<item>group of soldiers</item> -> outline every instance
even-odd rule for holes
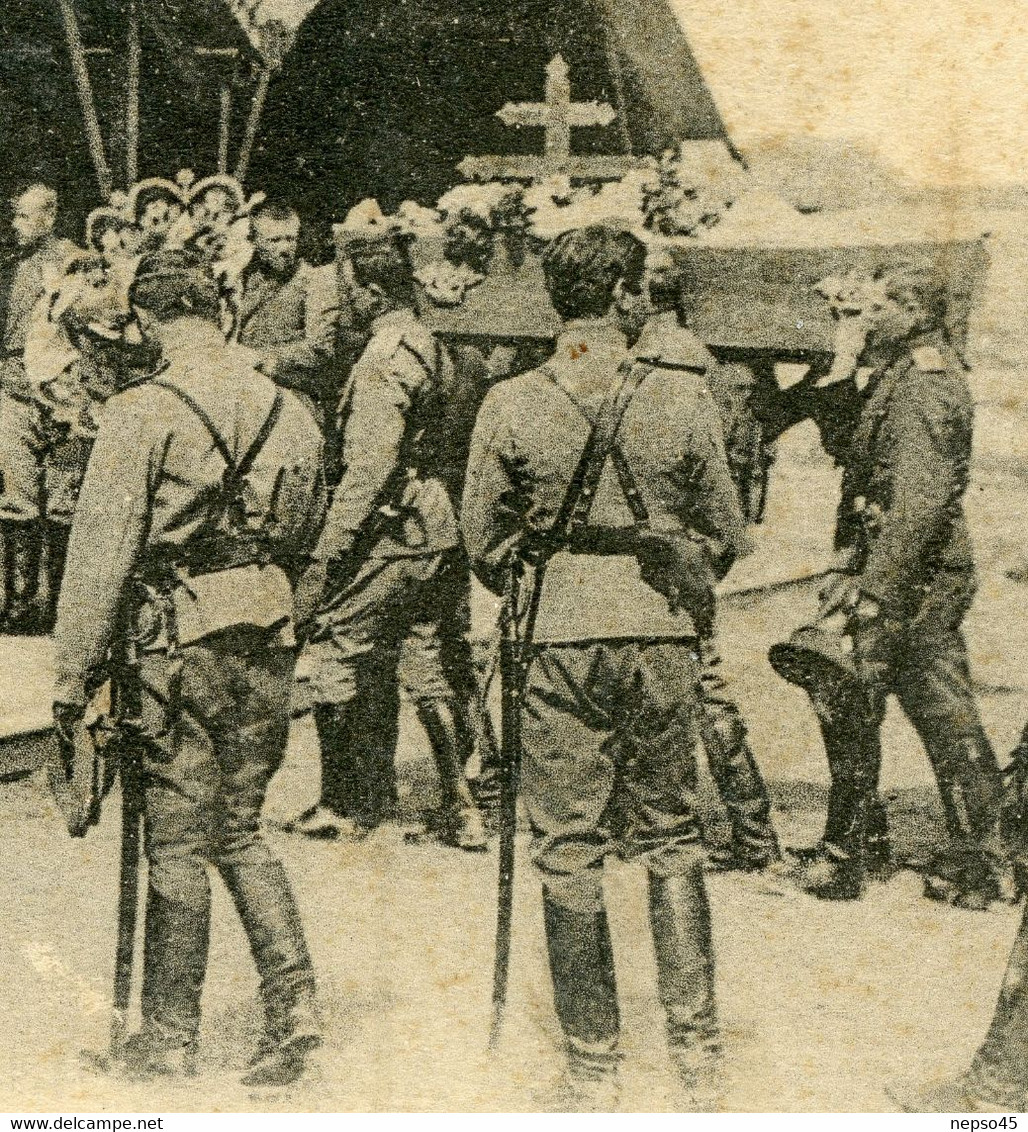
[[[104,276],[105,313],[78,320],[101,343],[109,375],[81,465],[57,609],[55,717],[59,739],[72,749],[92,692],[114,661],[133,678],[127,724],[142,752],[149,867],[141,1025],[124,1050],[127,1072],[147,1078],[194,1068],[209,934],[211,864],[232,893],[260,975],[266,1025],[243,1080],[268,1086],[296,1080],[321,1036],[312,964],[287,876],[261,834],[263,796],[285,753],[298,652],[302,650],[322,755],[321,801],[293,825],[306,836],[363,839],[394,805],[400,687],[410,694],[434,752],[443,802],[443,838],[463,850],[486,849],[487,833],[466,772],[476,734],[488,729],[468,643],[470,574],[504,599],[503,630],[516,645],[508,692],[520,725],[521,795],[532,831],[555,1007],[564,1037],[570,1106],[603,1111],[615,1105],[620,1055],[617,981],[602,885],[604,860],[615,853],[646,868],[648,908],[669,1050],[691,1102],[716,1080],[721,1051],[706,870],[713,867],[784,877],[819,899],[857,900],[892,858],[878,781],[884,700],[894,692],[924,741],[943,799],[949,843],[926,867],[926,895],[976,909],[1015,896],[1021,880],[1001,840],[1002,777],[975,706],[960,624],[974,591],[974,568],[961,507],[970,461],[972,398],[945,329],[945,286],[924,271],[903,266],[866,282],[861,303],[839,316],[854,347],[809,381],[801,408],[784,393],[765,424],[780,431],[806,414],[831,425],[844,475],[835,562],[816,623],[800,633],[778,669],[808,688],[825,740],[832,782],[825,833],[816,845],[782,853],[772,824],[770,798],[719,662],[715,586],[750,545],[726,446],[743,385],[687,328],[696,288],[668,248],[600,224],[559,235],[542,257],[546,292],[563,325],[546,361],[521,373],[491,374],[480,354],[450,348],[419,318],[411,252],[402,234],[382,225],[345,232],[338,265],[315,269],[298,259],[299,217],[271,202],[248,217],[254,250],[226,311],[225,289],[200,246],[144,251],[121,289]],[[6,559],[21,563],[29,524],[46,520],[46,463],[33,451],[31,493],[16,470],[33,423],[50,419],[25,363],[24,312],[45,290],[43,275],[70,250],[53,236],[56,198],[38,185],[15,200],[20,258],[5,324],[0,409]],[[1026,1094],[1021,939],[987,1040],[959,1087],[964,1104],[1018,1104]],[[698,809],[696,747],[701,739],[732,829],[728,845],[708,856]],[[8,619],[35,594],[11,582]]]

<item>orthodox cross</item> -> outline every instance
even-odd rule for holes
[[[575,155],[571,153],[572,129],[610,125],[616,118],[616,112],[610,104],[594,101],[572,102],[569,68],[559,53],[546,67],[545,96],[543,102],[507,103],[496,114],[504,124],[513,127],[542,127],[545,139],[543,155],[496,155],[464,158],[457,169],[470,180],[536,180],[556,175],[587,181],[613,181],[621,178],[639,162],[628,155],[614,156]]]

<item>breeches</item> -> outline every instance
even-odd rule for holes
[[[859,795],[877,791],[881,757],[880,734],[888,694],[894,694],[919,735],[940,786],[950,833],[982,837],[994,821],[999,789],[999,773],[994,752],[984,732],[973,690],[966,644],[959,626],[967,603],[957,595],[949,604],[942,602],[927,607],[892,643],[886,680],[863,701],[840,702],[816,695],[812,698],[822,728],[835,794],[841,792]]]
[[[185,646],[173,661],[162,654],[144,655],[142,669],[144,727],[150,737],[145,760],[146,845],[152,885],[168,898],[197,908],[205,906],[209,897],[207,862],[222,869],[275,861],[260,833],[260,815],[269,781],[283,761],[288,731],[288,706],[295,660],[292,650],[267,647],[261,634],[236,634]]]
[[[540,646],[528,673],[522,728],[524,752],[523,795],[535,837],[535,860],[549,888],[560,887],[562,877],[572,886],[595,883],[596,871],[608,853],[643,858],[652,872],[667,876],[683,871],[694,858],[700,831],[694,801],[698,778],[695,758],[698,663],[694,641],[610,641],[594,643]]]
[[[440,638],[440,621],[449,616],[455,566],[453,553],[426,556],[367,560],[341,593],[334,596],[319,616],[318,626],[306,648],[310,666],[310,679],[314,703],[344,705],[356,699],[365,673],[373,669],[384,679],[396,680],[404,641],[402,680],[417,703],[448,699],[451,695]]]
[[[45,517],[56,522],[71,523],[91,446],[86,438],[57,435],[49,426],[45,412],[37,403],[0,390],[0,473],[3,489],[0,495],[0,519],[30,521]]]

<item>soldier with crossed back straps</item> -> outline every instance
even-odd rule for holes
[[[641,301],[645,248],[632,234],[595,225],[563,234],[550,245],[543,260],[547,291],[564,324],[550,363],[498,384],[488,393],[476,423],[463,498],[462,527],[473,568],[486,586],[501,593],[513,554],[539,559],[537,544],[546,548],[523,711],[523,796],[534,833],[534,860],[542,880],[545,928],[556,1011],[564,1034],[571,1105],[601,1111],[616,1103],[619,1014],[614,964],[602,886],[604,860],[611,852],[641,862],[647,869],[650,923],[658,962],[658,985],[672,1057],[689,1091],[706,1081],[719,1051],[710,924],[695,804],[698,623],[711,614],[705,596],[745,541],[744,523],[729,473],[715,409],[691,378],[631,362],[622,318]],[[604,458],[572,489],[580,459],[597,420],[612,432]],[[565,511],[572,515],[568,538],[562,529]]]
[[[146,852],[149,861],[142,991],[142,1028],[126,1043],[127,1070],[141,1079],[193,1071],[208,954],[211,897],[208,865],[219,872],[239,913],[261,981],[266,1024],[244,1083],[281,1085],[300,1076],[307,1052],[320,1043],[313,968],[296,904],[281,863],[261,837],[260,814],[268,784],[284,758],[295,661],[293,584],[305,568],[323,521],[326,503],[321,435],[307,407],[254,368],[252,352],[223,341],[218,287],[191,252],[165,251],[142,258],[130,294],[152,327],[166,361],[163,371],[110,397],[90,458],[72,528],[55,632],[57,728],[70,741],[85,709],[86,691],[130,637],[138,654],[138,718],[132,722],[142,744]]]

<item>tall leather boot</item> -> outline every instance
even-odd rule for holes
[[[703,716],[701,732],[711,774],[731,825],[731,843],[727,853],[713,856],[713,863],[720,868],[760,869],[781,859],[779,843],[771,818],[771,800],[766,784],[747,740],[746,728],[738,714],[723,704],[704,704],[701,709]]]
[[[993,749],[981,730],[962,736],[935,734],[925,743],[936,777],[945,816],[949,845],[933,856],[926,867],[925,894],[929,898],[975,910],[983,910],[996,900],[1005,899],[1008,869],[999,834],[999,813],[1002,779]]]
[[[141,1031],[130,1039],[126,1048],[126,1067],[130,1074],[142,1077],[194,1072],[196,1047],[199,1032],[201,999],[208,959],[210,919],[209,898],[203,907],[194,907],[166,896],[152,886],[148,890],[145,922],[143,976],[141,1003],[143,1024]]]
[[[975,1055],[968,1076],[977,1094],[1022,1110],[1028,1093],[1028,1067],[1025,1060],[1025,1051],[1028,1047],[1028,908],[1026,908],[1008,963],[993,1018],[984,1042]]]
[[[315,998],[315,981],[313,967],[298,909],[282,864],[269,855],[264,861],[218,866],[240,917],[261,983],[261,994],[265,1012],[265,1029],[243,1084],[252,1085],[283,1085],[296,1080],[303,1072],[307,1055],[322,1043],[321,1026]]]
[[[46,595],[45,604],[40,619],[40,631],[44,633],[52,632],[56,623],[57,607],[67,554],[70,531],[70,525],[48,521],[46,525]]]
[[[766,784],[748,742],[747,729],[738,706],[732,697],[723,673],[722,662],[715,638],[707,638],[700,642],[701,669],[700,690],[700,730],[711,774],[731,825],[731,842],[726,849],[711,855],[711,866],[723,870],[739,869],[746,870],[762,869],[781,859],[779,842],[771,820],[771,804]]]
[[[4,544],[4,569],[5,601],[2,625],[3,632],[15,635],[30,635],[38,633],[40,628],[37,604],[40,579],[42,540],[42,524],[36,521],[4,521],[2,525]]]
[[[713,949],[710,910],[701,867],[697,864],[686,873],[668,877],[648,873],[649,913],[657,963],[658,996],[665,1013],[669,1051],[684,1084],[693,1089],[714,1067],[721,1050],[715,997]]]
[[[544,920],[549,964],[553,985],[555,1010],[564,1035],[570,1083],[576,1103],[583,1108],[604,1111],[616,1098],[616,1092],[620,1022],[613,954],[606,911],[602,908],[588,912],[573,910],[553,900],[544,886]]]
[[[447,815],[449,838],[456,847],[470,851],[481,851],[487,849],[487,837],[482,819],[464,773],[465,751],[461,740],[462,732],[451,701],[424,701],[417,706],[418,715],[428,735],[437,767],[444,808]]]

